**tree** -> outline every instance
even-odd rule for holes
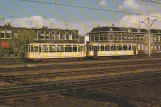
[[[16,35],[12,36],[12,38],[9,42],[9,45],[12,47],[14,54],[20,55],[21,58],[24,58],[27,51],[27,44],[32,43],[34,41],[34,37],[35,35],[34,31],[30,30],[23,29],[20,31],[18,31]]]
[[[1,59],[4,54],[4,48],[0,46],[0,57]]]

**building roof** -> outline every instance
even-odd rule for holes
[[[102,27],[97,27],[93,28],[91,32],[102,32],[111,31],[112,28],[112,31],[122,31],[120,27],[116,27],[112,26],[113,27],[104,26]]]
[[[128,32],[128,29],[130,29],[130,32],[136,32],[140,33],[138,32],[145,33],[147,32],[147,29],[140,29],[129,27],[130,28],[126,27],[119,27],[111,26],[113,27],[104,26],[102,27],[96,27],[92,29],[90,33],[99,32],[105,32],[112,31],[116,31],[120,32],[118,31],[124,32]],[[161,30],[153,29],[151,29],[151,33],[161,33]],[[140,31],[139,32],[139,30],[140,30]]]

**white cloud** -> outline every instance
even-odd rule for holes
[[[55,28],[66,29],[65,22],[54,18],[46,18],[46,19],[41,16],[32,16],[30,17],[18,18],[10,20],[11,19],[7,19],[3,21],[5,22],[3,23],[2,19],[0,22],[0,25],[3,25],[8,22],[12,22],[11,25],[17,27],[31,27],[41,28],[42,26],[46,26],[50,28]],[[67,28],[70,29],[75,29],[79,30],[79,34],[84,35],[84,34],[91,31],[93,27],[102,26],[110,26],[114,23],[113,22],[107,21],[103,21],[85,22],[81,22],[83,23],[77,22],[73,22],[69,21],[71,22],[67,22]],[[114,21],[115,26],[126,27],[134,27],[138,28],[139,26],[139,15],[126,15],[119,20],[115,22]],[[155,18],[158,20],[152,25],[152,29],[153,28],[161,29],[161,13],[154,13],[150,15],[152,16],[156,16],[159,18]],[[148,17],[146,16],[141,15],[140,18],[140,22],[146,19]],[[146,26],[142,23],[140,23],[140,27],[142,28],[146,28]],[[150,17],[151,21],[152,22],[153,18],[154,20],[154,17]],[[86,33],[85,31],[85,24],[86,26]]]
[[[2,26],[7,23],[9,22],[12,26],[17,27],[23,27],[32,28],[30,27],[42,28],[42,26],[47,26],[49,28],[53,28],[53,29],[55,28],[66,29],[66,25],[65,21],[63,21],[53,18],[45,18],[41,16],[33,16],[29,17],[18,18],[12,19],[5,19],[4,22],[1,20],[0,21],[0,26]],[[110,25],[106,22],[102,21],[96,21],[94,22],[82,22],[84,23],[76,22],[67,22],[67,28],[70,29],[75,29],[79,30],[79,34],[83,35],[90,31],[91,31],[92,28],[98,26],[98,25],[103,26],[105,26]],[[85,28],[86,25],[86,30]]]
[[[140,23],[143,21],[148,18],[148,16],[142,15],[138,16],[140,15],[127,15],[123,17],[122,16],[122,20],[121,18],[117,23],[119,26],[126,27],[132,27],[139,28],[139,24],[140,24],[140,28],[147,28],[147,27],[144,23]],[[158,20],[152,24],[151,28],[160,29],[161,29],[161,25],[160,27],[161,23],[161,17],[160,19],[161,15],[160,13],[154,13],[150,15],[150,25],[152,23],[154,19]],[[158,16],[156,17],[151,17],[153,16]],[[147,25],[147,20],[145,22]]]
[[[105,0],[101,0],[99,3],[100,6],[105,7],[107,4]]]
[[[123,4],[121,6],[120,4],[118,8],[120,9],[118,10],[129,9],[134,11],[138,11],[140,7],[138,3],[137,4],[137,0],[124,0]]]

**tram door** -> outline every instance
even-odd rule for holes
[[[98,46],[93,46],[93,50],[94,54],[93,52],[94,57],[97,57],[98,55]]]
[[[39,58],[39,55],[38,46],[34,46],[34,50],[33,54],[34,52],[34,57],[37,58]]]
[[[84,57],[84,46],[80,46],[80,51],[81,57]]]
[[[136,55],[136,46],[133,46],[134,55]]]

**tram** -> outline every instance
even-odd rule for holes
[[[92,57],[94,58],[103,57],[123,56],[133,56],[138,54],[138,52],[137,45],[133,43],[89,43],[85,45],[86,44],[80,43],[30,43],[32,44],[28,44],[28,51],[26,57],[27,59],[32,60],[52,59],[69,58],[80,58],[80,59]]]
[[[28,44],[28,49],[27,53],[26,58],[32,60],[40,60],[44,59],[61,58],[84,58],[85,56],[85,48],[84,44],[78,43],[30,43],[32,44]]]
[[[87,46],[87,51],[86,56],[89,57],[93,57],[97,58],[95,57],[111,56],[128,56],[137,55],[138,53],[137,47],[136,44],[130,43],[89,43]]]

